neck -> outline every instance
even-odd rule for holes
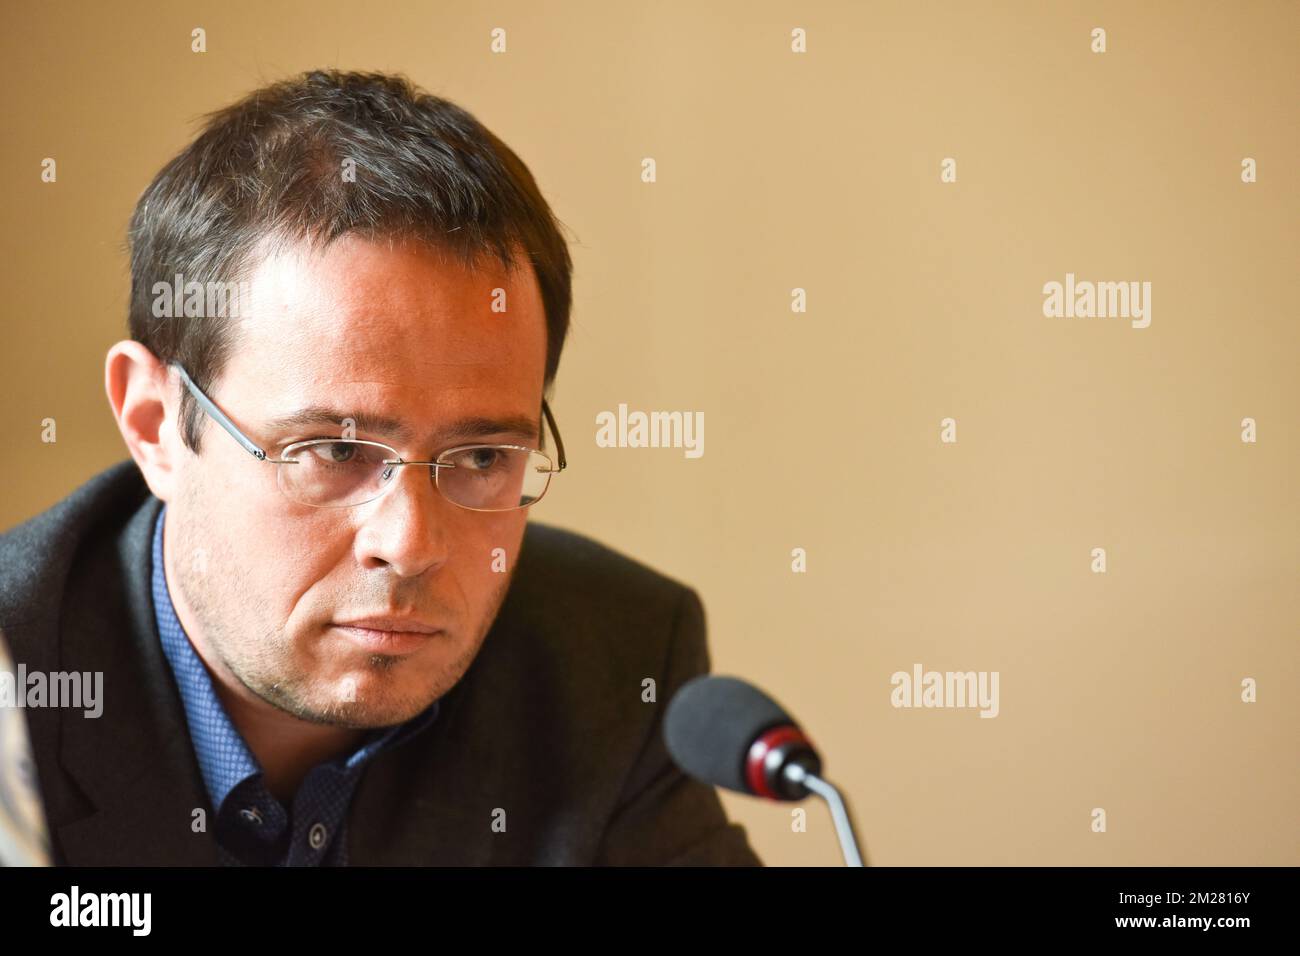
[[[289,804],[306,774],[317,764],[354,751],[365,735],[366,731],[311,723],[292,716],[250,693],[231,673],[222,674],[199,652],[213,677],[214,688],[225,709],[264,771],[264,782],[270,792],[282,803]]]

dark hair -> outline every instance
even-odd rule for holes
[[[538,281],[548,326],[544,387],[552,385],[569,325],[572,263],[557,221],[523,161],[467,111],[444,99],[424,93],[398,74],[315,71],[268,86],[209,116],[200,136],[161,170],[137,203],[129,227],[132,285],[129,312],[130,334],[166,363],[178,360],[201,388],[209,388],[231,353],[233,324],[211,318],[155,317],[153,286],[180,273],[185,281],[235,283],[248,273],[259,242],[301,240],[323,246],[343,235],[415,237],[453,253],[469,268],[491,254],[509,271],[518,268],[515,245],[528,256]],[[180,427],[185,444],[197,452],[202,416],[187,389],[181,388]],[[355,181],[344,181],[343,162],[355,161]]]

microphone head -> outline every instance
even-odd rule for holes
[[[812,747],[783,708],[760,690],[739,678],[703,674],[685,683],[671,700],[664,718],[664,739],[670,755],[684,772],[706,783],[752,795],[788,800],[805,792],[802,787],[790,790],[778,781],[785,764],[794,756],[801,756],[815,773],[821,768]]]

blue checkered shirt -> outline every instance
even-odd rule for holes
[[[210,675],[182,628],[169,595],[163,561],[164,506],[155,523],[152,554],[152,594],[162,647],[176,680],[187,719],[190,737],[216,818],[213,830],[223,865],[344,866],[348,865],[345,828],[348,808],[364,767],[380,752],[416,734],[437,719],[438,701],[403,725],[371,731],[355,753],[316,765],[306,776],[286,809],[263,784],[263,771],[215,693]]]

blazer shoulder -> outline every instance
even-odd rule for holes
[[[592,537],[547,524],[528,523],[515,583],[520,595],[536,605],[546,604],[566,618],[611,615],[619,618],[630,607],[643,616],[672,618],[683,601],[697,599],[693,588],[677,578]]]
[[[623,685],[631,678],[662,674],[674,646],[699,665],[707,662],[703,604],[694,588],[673,576],[589,536],[549,525],[528,523],[514,578],[495,624],[498,652],[508,651],[512,658],[510,669],[524,674],[542,671],[585,682],[585,687]],[[489,658],[494,641],[488,640]]]
[[[114,535],[148,497],[150,493],[134,461],[128,460],[114,465],[96,475],[50,508],[0,534],[0,626],[35,616],[40,605],[51,600],[61,593],[70,568],[87,541],[102,538],[105,534]]]

